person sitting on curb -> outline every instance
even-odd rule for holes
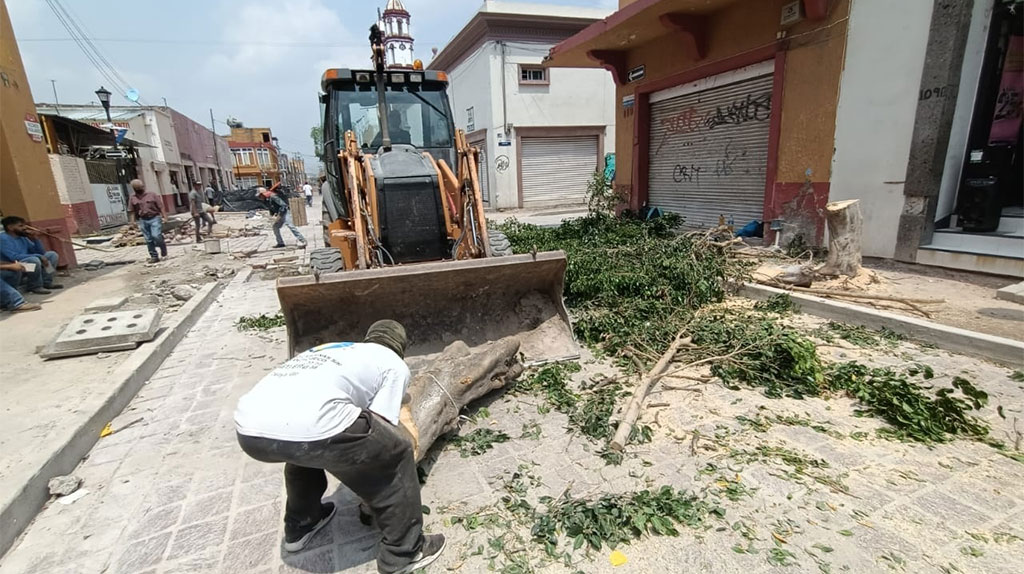
[[[331,473],[362,500],[384,534],[377,554],[377,569],[382,574],[408,574],[437,560],[446,545],[443,534],[424,535],[420,488],[411,437],[398,428],[402,405],[411,374],[404,360],[407,338],[403,326],[392,320],[380,320],[370,326],[362,343],[344,342],[324,344],[297,355],[268,374],[239,400],[234,416],[239,445],[248,456],[265,463],[283,463],[286,492],[284,551],[297,553],[335,516],[335,504],[321,501],[328,485],[325,471]]]
[[[132,223],[137,223],[140,230],[145,239],[150,257],[147,263],[155,263],[159,261],[159,256],[167,258],[167,248],[162,230],[162,226],[166,219],[162,200],[157,194],[146,190],[143,181],[134,178],[130,183],[134,193],[129,200],[129,218]],[[156,253],[159,246],[160,256]]]
[[[300,248],[305,248],[307,243],[304,237],[293,222],[288,203],[277,194],[264,187],[257,187],[257,197],[266,201],[270,214],[275,217],[273,228],[277,243],[273,248],[282,248],[286,247],[280,231],[282,226],[287,226],[296,239]]]
[[[3,281],[18,289],[23,280],[27,280],[27,289],[31,292],[39,294],[50,294],[52,289],[62,289],[62,285],[53,282],[59,260],[58,253],[51,251],[47,251],[33,229],[28,226],[26,220],[17,216],[8,216],[0,220],[4,231],[0,235],[0,263],[22,263],[19,270],[3,268],[2,275]]]
[[[19,291],[5,281],[0,281],[0,310],[8,310],[12,312],[23,312],[39,310],[42,308],[39,304],[26,302]],[[4,271],[23,272],[25,268],[21,263],[10,263],[4,262],[0,264],[0,270]]]

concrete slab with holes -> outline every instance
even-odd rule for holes
[[[45,358],[54,358],[108,351],[113,348],[124,349],[154,339],[160,324],[161,310],[157,308],[144,309],[81,315],[74,318],[40,354]]]

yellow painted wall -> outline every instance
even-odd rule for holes
[[[806,169],[812,169],[812,181],[828,181],[833,148],[835,118],[844,53],[849,0],[830,0],[828,19],[816,22],[804,21],[785,30],[791,42],[787,54],[779,147],[777,182],[803,182]],[[680,41],[666,32],[655,39],[628,52],[628,68],[645,65],[645,78],[641,81],[617,87],[616,114],[616,185],[629,185],[632,177],[635,114],[625,115],[621,105],[622,97],[635,93],[639,86],[773,44],[780,29],[781,7],[790,0],[760,0],[738,2],[712,15],[709,24],[708,50],[704,59],[698,60],[691,50],[684,50]],[[620,0],[621,7],[634,0]]]
[[[37,116],[33,99],[5,2],[0,0],[0,209],[6,215],[19,215],[33,222],[63,220],[64,214],[46,152],[45,141],[36,142],[28,134],[25,123],[27,113]]]

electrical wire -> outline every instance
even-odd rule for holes
[[[119,92],[123,94],[125,90],[118,83],[103,67],[80,39],[76,36],[70,23],[68,23],[63,15],[53,3],[53,0],[46,0],[48,5],[54,13],[58,20],[65,29],[82,52],[99,73],[108,81],[110,86]]]
[[[48,6],[82,52],[101,75],[106,79],[110,86],[119,92],[122,96],[126,96],[131,85],[117,69],[90,40],[88,32],[79,24],[74,16],[61,4],[60,0],[46,0]],[[142,105],[142,101],[134,101],[138,105]]]
[[[119,81],[123,85],[131,88],[131,84],[121,75],[117,69],[92,42],[89,32],[83,25],[79,23],[80,19],[61,3],[61,0],[53,0],[56,5],[65,13],[71,23],[79,33],[80,37],[92,50],[98,58],[113,74]]]

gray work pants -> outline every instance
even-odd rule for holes
[[[308,527],[321,519],[321,499],[327,487],[325,470],[333,475],[360,498],[372,512],[383,535],[377,558],[378,571],[386,574],[397,571],[411,562],[422,546],[422,517],[420,489],[411,443],[389,422],[365,410],[346,431],[327,439],[310,442],[294,442],[238,435],[238,441],[243,451],[256,460],[271,463],[284,462],[287,497],[285,517],[286,529]]]
[[[273,230],[278,245],[283,245],[284,243],[280,230],[282,226],[286,226],[291,232],[299,243],[305,244],[306,240],[299,230],[294,224],[290,211],[284,211],[283,214],[278,215],[273,224]]]

